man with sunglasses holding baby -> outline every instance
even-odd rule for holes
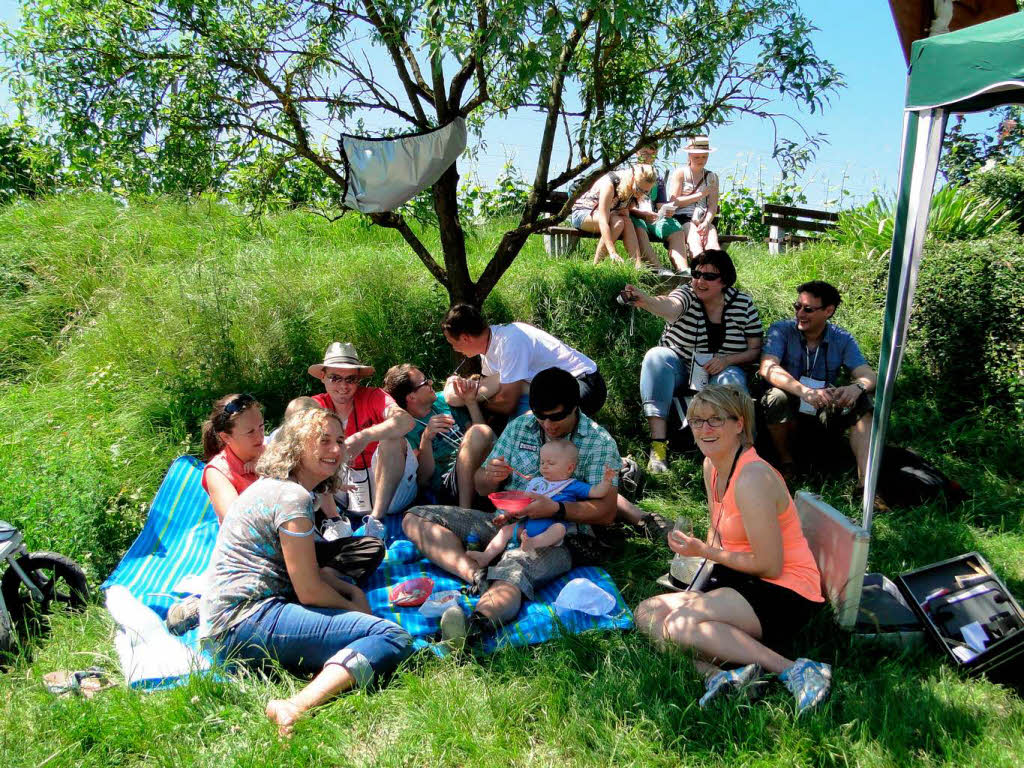
[[[799,428],[815,421],[831,436],[840,436],[849,428],[849,443],[856,459],[859,482],[863,486],[872,421],[873,403],[870,393],[876,388],[876,374],[866,361],[853,335],[830,321],[841,301],[839,291],[827,282],[815,280],[798,286],[793,318],[776,322],[768,330],[760,365],[760,375],[771,387],[761,399],[767,427],[778,456],[779,470],[791,480],[796,468],[794,449]],[[813,444],[804,452],[810,456],[821,454],[821,438],[801,430]]]

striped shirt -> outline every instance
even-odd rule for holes
[[[697,298],[688,284],[672,291],[668,296],[680,302],[682,308],[676,320],[667,324],[660,340],[660,345],[670,348],[689,362],[694,351],[705,353],[715,352],[724,355],[746,352],[748,337],[761,338],[762,327],[758,312],[751,297],[730,286],[723,293],[724,305],[722,316],[724,327],[724,340],[717,350],[711,349],[708,333],[709,319],[703,303]]]

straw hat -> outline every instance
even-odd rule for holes
[[[710,146],[709,136],[695,136],[690,139],[688,144],[681,150],[688,153],[711,153],[718,149]]]
[[[363,365],[355,348],[351,343],[333,342],[326,349],[323,363],[311,365],[308,369],[308,373],[315,378],[323,379],[326,368],[347,369],[356,370],[358,375],[365,378],[371,376],[375,370],[372,366]]]

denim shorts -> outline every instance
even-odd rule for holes
[[[592,212],[582,209],[577,209],[572,211],[569,218],[569,225],[577,229],[582,229],[583,222]]]

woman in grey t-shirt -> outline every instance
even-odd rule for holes
[[[397,624],[371,615],[363,592],[318,567],[313,544],[312,489],[334,491],[345,456],[343,426],[336,415],[320,408],[301,411],[286,421],[277,438],[266,448],[255,470],[262,476],[236,499],[223,519],[211,561],[211,586],[201,603],[200,636],[216,644],[222,656],[258,661],[271,657],[293,670],[318,673],[310,684],[290,698],[268,702],[266,713],[285,735],[304,712],[352,686],[368,684],[377,674],[389,672],[409,653],[410,635]]]

